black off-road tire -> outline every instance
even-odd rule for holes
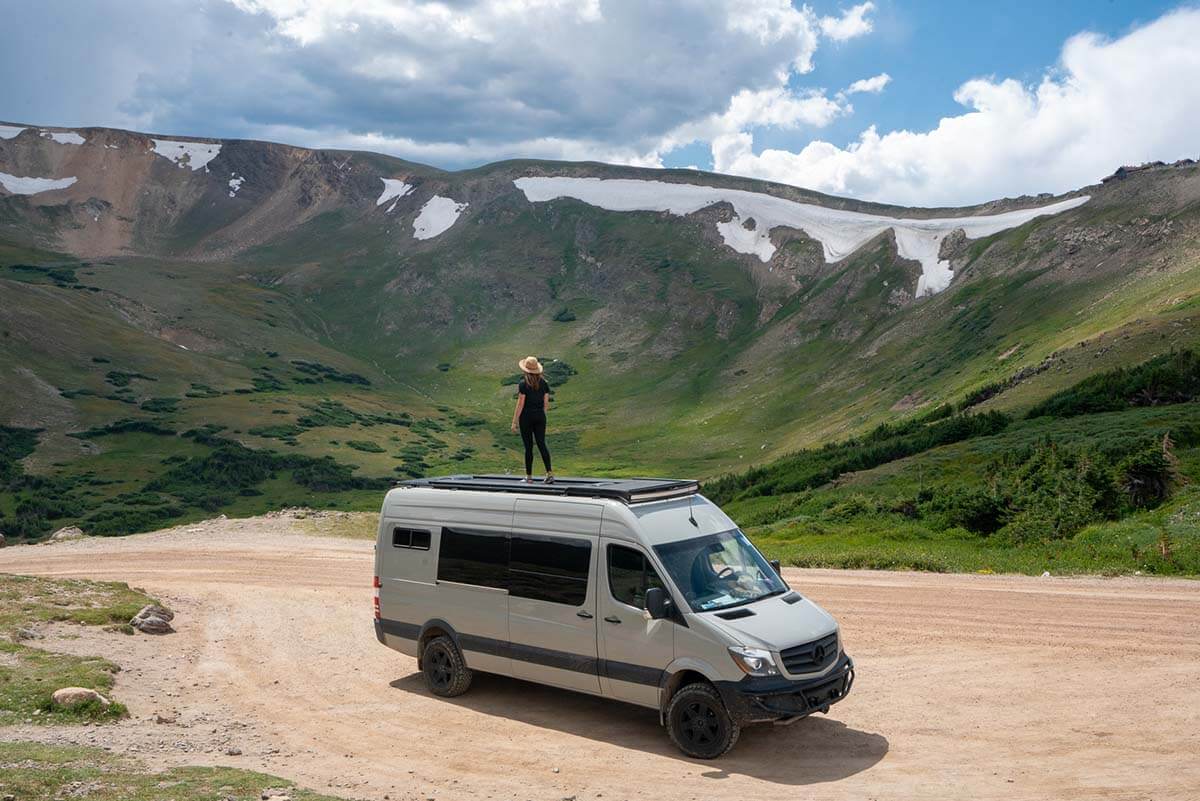
[[[709,684],[697,682],[680,688],[672,697],[666,709],[667,730],[673,743],[687,756],[700,759],[715,759],[727,753],[737,741],[740,734],[740,727],[728,712],[717,690]]]
[[[421,658],[422,670],[428,689],[434,694],[441,697],[455,697],[467,692],[473,677],[473,671],[467,667],[459,650],[452,639],[448,636],[443,635],[434,638],[425,645]]]

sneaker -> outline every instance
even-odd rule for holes
[[[530,484],[532,483],[532,477],[527,475],[523,480],[523,483]]]
[[[552,473],[547,473],[544,479],[544,483],[549,484],[554,483],[554,477]]]

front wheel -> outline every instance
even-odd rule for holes
[[[684,686],[670,700],[666,712],[668,732],[675,745],[686,755],[702,759],[714,759],[728,752],[736,742],[740,733],[740,728],[730,715],[715,688],[702,682]]]
[[[460,652],[451,638],[445,635],[434,638],[426,645],[422,655],[422,670],[428,688],[433,694],[443,697],[454,697],[465,693],[471,684],[473,673],[467,666]]]

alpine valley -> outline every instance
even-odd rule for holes
[[[244,516],[287,505],[369,510],[395,479],[440,473],[520,470],[519,438],[509,432],[518,359],[532,353],[545,360],[554,394],[550,441],[559,474],[694,475],[771,551],[795,563],[1037,571],[1056,558],[1067,568],[1200,572],[1200,504],[1188,484],[1200,460],[1200,422],[1191,349],[1200,344],[1200,167],[1191,161],[1122,168],[1101,183],[1065,195],[1002,199],[969,208],[900,208],[828,196],[789,186],[689,170],[652,170],[588,163],[509,161],[452,173],[374,153],[306,149],[273,143],[170,137],[101,128],[62,129],[0,123],[0,379],[0,527],[9,538],[38,539],[69,523],[95,534],[121,534],[224,513]],[[1062,499],[1081,481],[1116,499],[1077,519],[1038,512],[1029,475],[1050,475],[1039,489]],[[1163,493],[1139,497],[1128,460],[1161,452]],[[1086,478],[1100,464],[1108,485]]]

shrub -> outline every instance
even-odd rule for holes
[[[1172,440],[1165,434],[1161,443],[1149,443],[1120,461],[1117,467],[1117,480],[1129,503],[1134,509],[1144,509],[1156,506],[1166,500],[1179,480],[1177,463],[1172,454]]]
[[[328,380],[342,383],[366,386],[370,386],[371,382],[363,376],[355,373],[344,373],[332,367],[315,362],[300,360],[292,360],[291,363],[296,370],[309,376],[316,382]]]
[[[1182,403],[1200,399],[1200,356],[1188,349],[1160,355],[1132,368],[1120,368],[1094,375],[1050,397],[1030,410],[1026,416],[1030,418],[1042,416],[1068,417],[1077,415],[1121,410],[1133,406],[1149,406]]]
[[[1007,522],[997,533],[1004,539],[1015,542],[1068,538],[1090,523],[1117,517],[1121,510],[1120,494],[1113,478],[1112,465],[1105,457],[1089,449],[1064,447],[1048,440],[1031,449],[1011,455],[989,466],[994,493],[1005,500]]]
[[[168,413],[176,411],[177,405],[180,400],[176,398],[164,397],[162,398],[152,398],[142,403],[140,408],[144,411],[155,413]]]

